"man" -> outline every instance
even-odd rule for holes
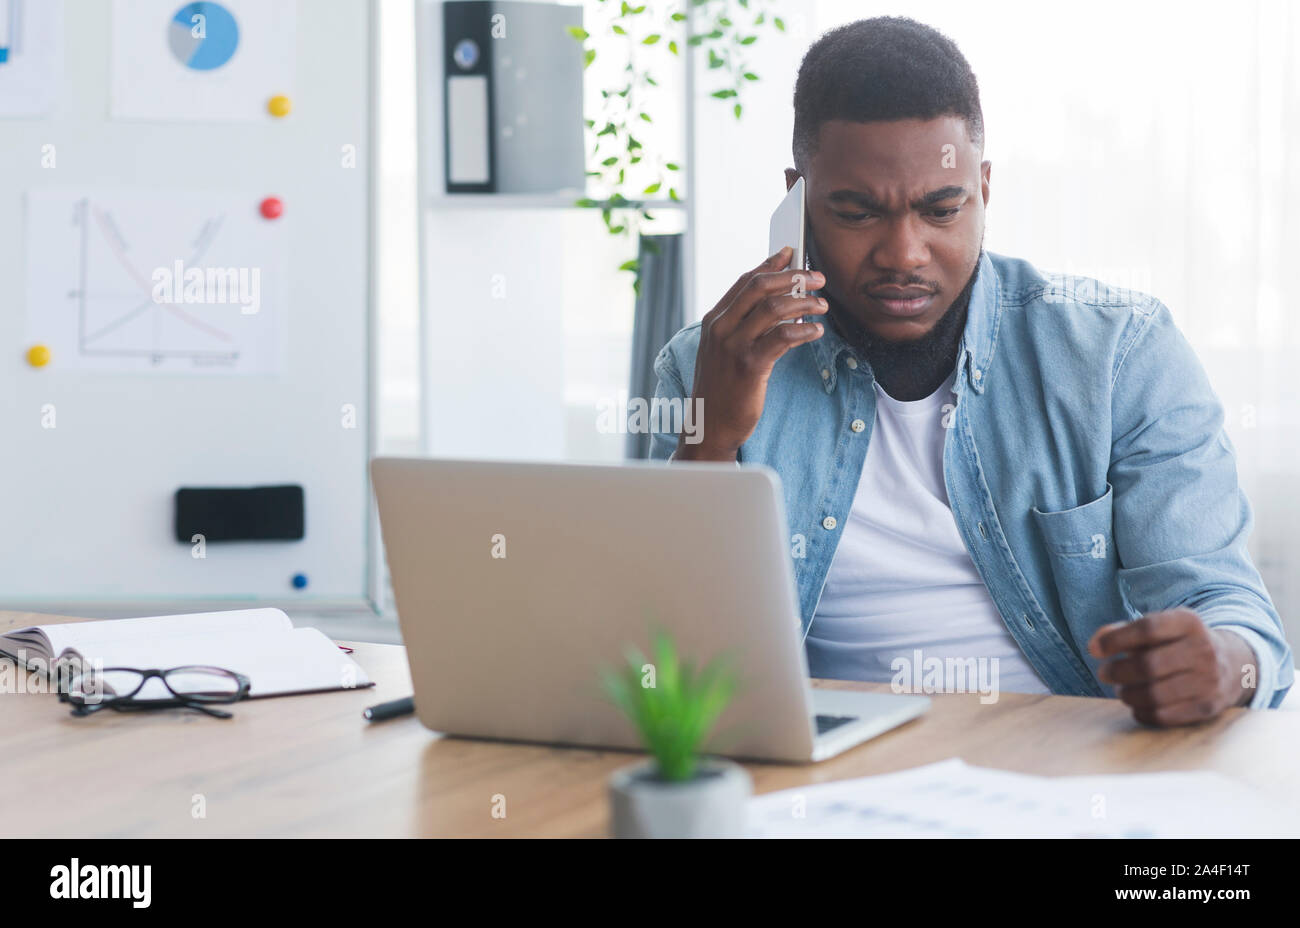
[[[786,170],[787,188],[803,176],[808,204],[809,269],[790,268],[788,248],[742,276],[702,320],[678,333],[657,357],[658,400],[703,400],[703,425],[694,444],[670,432],[653,435],[652,458],[768,465],[783,481],[809,666],[814,675],[889,681],[912,659],[992,662],[1007,690],[1119,697],[1143,723],[1165,726],[1197,723],[1233,706],[1276,707],[1294,680],[1293,657],[1275,610],[1245,548],[1251,521],[1218,401],[1165,305],[1149,296],[1044,274],[1022,261],[983,252],[990,177],[977,84],[966,60],[951,40],[913,20],[887,17],[856,22],[822,36],[803,59],[795,91],[794,168]]]

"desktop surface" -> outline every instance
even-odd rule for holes
[[[11,837],[452,836],[602,837],[608,832],[606,781],[613,771],[639,761],[640,755],[625,752],[492,742],[438,736],[411,716],[371,725],[360,717],[363,707],[411,693],[405,653],[401,646],[355,643],[353,656],[377,683],[373,688],[238,702],[228,722],[177,709],[137,715],[106,711],[78,719],[50,693],[0,694],[0,782],[6,783],[2,830]],[[1300,769],[1294,762],[1294,746],[1300,742],[1300,713],[1232,709],[1210,722],[1186,728],[1150,729],[1139,726],[1117,700],[1005,693],[986,706],[978,694],[933,694],[930,710],[922,717],[830,760],[813,765],[746,764],[757,793],[900,770],[956,756],[971,764],[1041,775],[1209,769],[1234,777],[1290,804],[1300,792]],[[50,622],[56,617],[0,611],[0,630]],[[889,692],[888,685],[815,680],[816,686]],[[13,675],[21,687],[29,672],[18,668]]]

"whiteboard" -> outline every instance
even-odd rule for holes
[[[99,0],[67,0],[64,15],[64,69],[53,107],[45,116],[0,119],[0,345],[0,608],[46,608],[52,604],[180,604],[362,605],[374,602],[373,525],[366,467],[372,446],[371,179],[374,10],[363,0],[315,0],[297,5],[292,37],[291,112],[283,119],[112,118],[115,5]],[[278,198],[285,207],[276,227],[277,255],[262,262],[262,313],[277,313],[276,338],[264,357],[244,370],[195,370],[193,362],[147,367],[81,365],[61,346],[43,369],[30,366],[25,354],[35,336],[31,320],[59,318],[70,302],[41,289],[33,307],[27,289],[29,259],[73,281],[88,248],[107,248],[113,236],[84,248],[50,247],[28,255],[31,202],[64,203],[70,193],[76,201],[99,205],[133,236],[170,201],[187,218],[229,202],[230,215],[245,221],[267,196]],[[304,486],[306,535],[302,541],[214,543],[200,550],[173,537],[173,495],[181,486],[256,486],[290,483]],[[232,255],[249,247],[249,236],[227,225]],[[153,8],[157,0],[120,0]],[[299,573],[308,581],[300,590],[291,581]]]

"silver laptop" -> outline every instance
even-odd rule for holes
[[[573,745],[639,748],[635,732],[601,692],[600,668],[620,666],[630,645],[649,655],[655,629],[668,631],[682,656],[701,664],[724,654],[741,679],[735,697],[715,728],[709,751],[733,757],[796,762],[825,759],[921,715],[930,702],[923,696],[811,688],[800,632],[788,531],[778,479],[770,469],[732,465],[640,463],[589,465],[378,458],[371,463],[383,535],[420,721],[432,730],[455,735]]]

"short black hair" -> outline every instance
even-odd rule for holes
[[[816,149],[820,127],[831,119],[859,122],[888,121],[913,118],[926,120],[952,114],[965,120],[970,141],[982,151],[984,126],[977,82],[970,66],[954,42],[933,28],[906,17],[878,17],[854,22],[826,32],[809,48],[802,61],[795,86],[793,148],[796,168],[802,172]]]

